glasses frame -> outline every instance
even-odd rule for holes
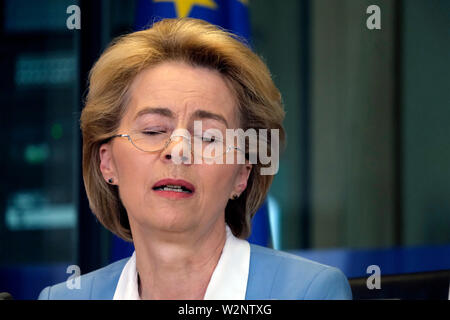
[[[133,141],[133,139],[130,134],[117,134],[112,136],[107,140],[109,140],[118,137],[128,138],[127,139],[134,147],[140,151],[147,153],[154,153],[159,152],[167,148],[174,138],[179,137],[181,137],[185,139],[190,139],[190,137],[186,137],[185,135],[177,134],[172,134],[167,140],[162,148],[152,151],[150,151],[144,150],[138,147]],[[245,153],[241,148],[234,146],[226,146],[226,151],[223,152],[222,156],[234,149],[241,152]],[[190,142],[191,148],[191,154],[194,155],[194,148],[192,148],[192,144]],[[206,158],[209,159],[216,159],[221,156],[218,156],[214,158]],[[203,154],[202,157],[203,159]]]

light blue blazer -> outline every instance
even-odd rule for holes
[[[339,269],[321,264],[290,254],[251,244],[250,249],[250,264],[246,295],[246,300],[259,300],[274,299],[295,300],[304,299],[311,300],[334,299],[346,300],[352,298],[350,286],[345,276]],[[78,300],[91,300],[111,300],[114,295],[119,278],[124,267],[129,257],[111,264],[105,267],[81,276],[80,289],[68,289],[65,282],[44,288],[37,299]]]

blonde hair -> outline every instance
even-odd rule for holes
[[[144,69],[166,61],[180,61],[196,66],[202,66],[219,71],[231,86],[232,90],[236,97],[242,129],[279,129],[280,148],[284,146],[285,134],[282,124],[284,113],[280,94],[272,80],[269,71],[264,62],[234,35],[202,20],[185,18],[181,19],[166,19],[156,23],[149,29],[128,34],[115,39],[96,62],[89,75],[89,91],[81,117],[81,127],[83,139],[83,178],[91,209],[101,223],[112,232],[127,241],[133,241],[126,209],[121,202],[117,187],[106,183],[100,170],[99,148],[108,138],[117,133],[117,129],[126,109],[129,88],[135,77]],[[228,201],[225,211],[225,218],[234,235],[243,239],[250,235],[252,217],[264,201],[273,179],[273,175],[259,175],[260,169],[264,164],[253,164],[246,189],[238,199]]]

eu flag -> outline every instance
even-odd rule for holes
[[[249,28],[248,5],[248,0],[139,0],[137,6],[135,30],[141,30],[148,27],[153,23],[164,18],[176,18],[189,17],[201,19],[222,27],[248,40],[250,35]]]
[[[243,38],[250,44],[250,34],[248,6],[248,0],[139,0],[136,9],[134,30],[138,31],[150,27],[153,23],[165,18],[177,18],[188,17],[201,19],[222,27],[235,34]],[[252,234],[247,240],[252,243],[264,246],[268,246],[272,244],[269,216],[269,206],[266,198],[266,200],[256,214],[252,222]],[[118,237],[114,236],[112,243],[110,260],[113,261],[130,256],[134,249],[133,245],[125,242]]]

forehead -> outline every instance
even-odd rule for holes
[[[165,62],[147,69],[138,74],[130,87],[129,96],[129,101],[125,117],[129,121],[131,121],[144,110],[150,108],[165,108],[170,109],[177,118],[186,119],[195,113],[198,114],[198,110],[202,110],[222,116],[227,122],[230,127],[236,127],[238,122],[236,102],[236,98],[225,79],[218,71],[202,67],[196,67],[180,62]]]

